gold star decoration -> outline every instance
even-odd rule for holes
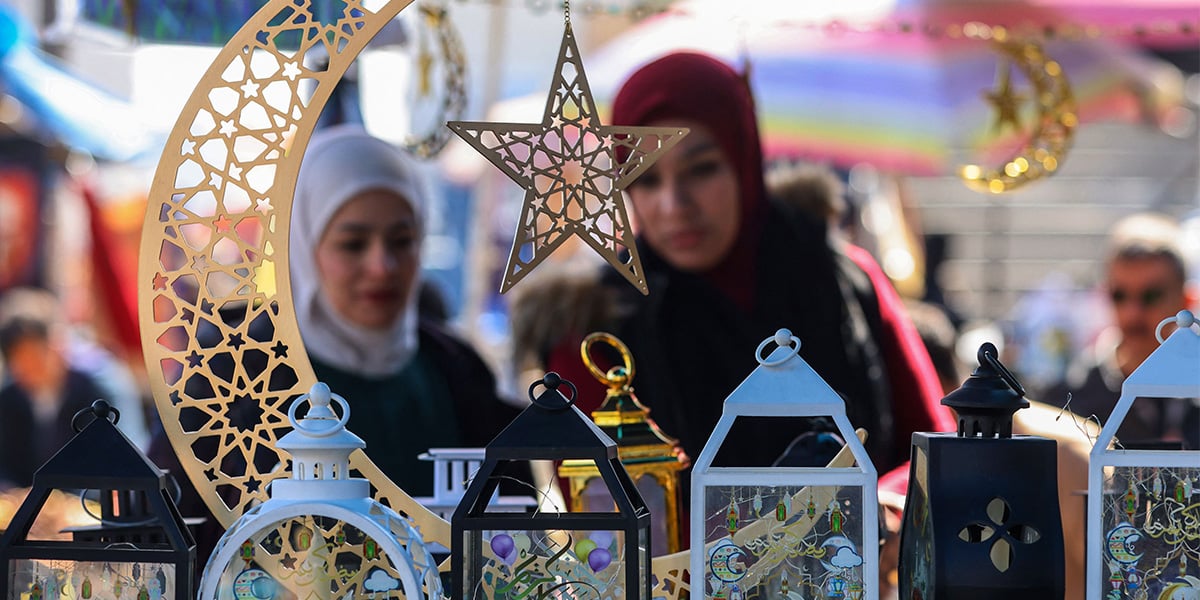
[[[984,92],[984,97],[995,108],[996,116],[993,126],[993,131],[1000,132],[1006,127],[1010,127],[1015,131],[1021,131],[1021,124],[1019,114],[1019,106],[1025,99],[1024,95],[1015,92],[1011,83],[1011,65],[1007,60],[1003,60],[998,63],[997,82],[997,89]]]
[[[525,190],[524,204],[500,291],[505,293],[573,235],[577,235],[643,293],[649,294],[621,191],[687,134],[686,128],[609,126],[601,125],[568,18],[542,123],[530,124],[451,121],[449,127]]]

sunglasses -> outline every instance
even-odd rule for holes
[[[1120,288],[1115,288],[1110,291],[1110,296],[1112,303],[1116,306],[1120,306],[1131,301],[1137,301],[1140,306],[1145,308],[1152,307],[1159,303],[1166,295],[1166,289],[1161,287],[1155,287],[1135,292]]]

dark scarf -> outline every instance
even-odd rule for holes
[[[829,247],[823,226],[771,206],[760,243],[752,311],[744,311],[706,277],[674,270],[646,245],[638,247],[654,294],[642,297],[618,276],[606,275],[606,283],[620,295],[617,334],[630,348],[637,362],[636,394],[666,433],[678,437],[685,451],[694,459],[699,454],[721,414],[725,397],[757,366],[753,352],[760,342],[784,326],[802,341],[801,355],[846,401],[850,423],[869,430],[868,451],[881,473],[906,459],[895,455],[892,434],[892,413],[885,366],[878,351],[879,311],[868,277],[847,258]],[[765,466],[773,463],[792,440],[805,431],[831,429],[828,423],[766,419],[735,426],[716,464]]]

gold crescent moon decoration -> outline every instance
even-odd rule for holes
[[[417,68],[419,81],[418,92],[421,97],[429,96],[433,91],[432,72],[438,64],[444,72],[442,96],[437,120],[438,126],[424,136],[411,135],[405,142],[406,149],[422,159],[428,159],[440,152],[449,140],[451,131],[443,124],[447,121],[461,119],[467,103],[465,65],[465,50],[460,37],[445,7],[422,4],[418,8],[423,26],[431,30],[431,35],[435,36],[438,53],[436,58],[423,47],[418,51]]]
[[[964,26],[964,34],[975,39],[990,39],[997,53],[1004,59],[1000,68],[1009,69],[1008,62],[1015,64],[1028,79],[1032,86],[1032,102],[1037,109],[1036,120],[1029,138],[1020,151],[1000,166],[994,168],[973,164],[960,166],[958,173],[963,182],[973,190],[995,194],[1011,191],[1038,179],[1051,175],[1060,167],[1069,150],[1078,121],[1076,106],[1070,85],[1060,64],[1048,57],[1038,43],[1011,39],[1003,27],[974,23],[972,27]],[[1002,89],[995,93],[1008,98],[989,96],[998,108],[997,125],[1014,122],[1016,118],[1012,104],[1014,100],[1007,85],[1002,84]]]
[[[163,427],[188,477],[218,521],[228,529],[254,504],[266,500],[269,481],[286,476],[276,442],[291,429],[286,415],[291,401],[316,381],[299,332],[289,280],[288,240],[292,198],[302,155],[321,111],[345,70],[381,28],[414,0],[390,0],[377,11],[365,10],[362,0],[344,0],[343,16],[332,24],[314,20],[311,8],[317,0],[271,0],[230,39],[197,85],[168,138],[150,189],[139,254],[139,325],[149,379]],[[425,540],[453,548],[450,525],[399,489],[360,449],[351,456],[351,467],[371,482],[376,498],[413,520]],[[654,558],[655,597],[676,600],[688,591],[688,552]],[[305,55],[314,50],[330,57],[326,67],[306,68]],[[629,134],[656,133],[676,141],[685,131],[634,131]],[[287,569],[288,556],[271,558]],[[301,91],[305,85],[312,91],[307,101]]]
[[[268,481],[287,474],[271,470],[282,459],[275,442],[290,429],[286,415],[291,399],[308,390],[315,378],[298,329],[288,275],[288,236],[292,197],[303,152],[322,109],[345,70],[375,34],[413,0],[390,0],[377,11],[366,10],[362,0],[342,0],[345,9],[335,23],[320,22],[312,9],[317,0],[269,0],[225,46],[196,87],[168,139],[151,186],[142,235],[139,268],[139,318],[145,358],[152,390],[166,433],[189,478],[220,523],[229,528],[253,503],[265,500]],[[426,539],[451,547],[450,526],[399,489],[359,450],[349,464],[370,480],[380,500],[413,519]],[[329,66],[310,71],[303,58],[313,50],[327,52]],[[313,91],[308,100],[301,93],[306,85]]]

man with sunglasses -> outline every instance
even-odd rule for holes
[[[1069,369],[1065,381],[1043,394],[1043,401],[1065,404],[1070,393],[1069,409],[1084,417],[1095,416],[1105,423],[1120,396],[1122,383],[1158,346],[1155,330],[1159,322],[1190,306],[1187,290],[1185,262],[1179,244],[1182,232],[1174,221],[1163,215],[1140,213],[1122,219],[1111,231],[1105,268],[1105,282],[1113,310],[1114,326],[1099,336],[1095,344],[1084,352]],[[1188,449],[1200,449],[1200,407],[1197,400],[1158,399],[1137,400],[1116,435],[1124,447],[1156,447],[1181,444]]]

